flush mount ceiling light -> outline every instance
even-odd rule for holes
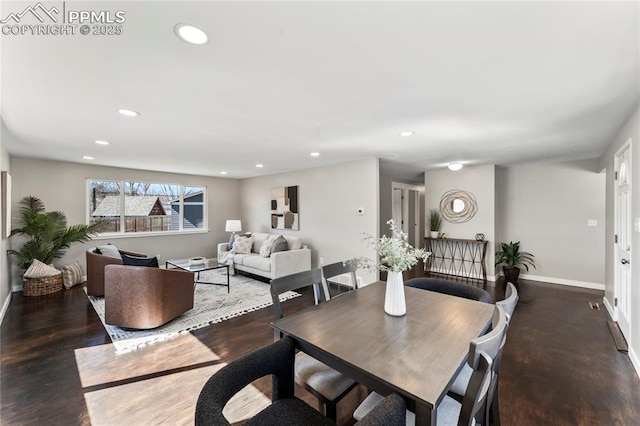
[[[82,158],[86,160],[94,160],[94,157],[90,156],[83,156]]]
[[[220,174],[223,175],[227,175],[227,172],[225,171],[221,171]]]
[[[118,113],[119,113],[122,115],[130,117],[136,117],[140,115],[140,113],[136,111],[128,109],[118,109]]]
[[[399,134],[399,135],[403,137],[407,137],[415,135],[414,134],[414,132],[410,131],[404,131]]]
[[[256,164],[256,168],[263,168],[264,167],[263,164]]]
[[[318,152],[314,152],[310,153],[310,156],[315,157],[321,156],[320,155],[320,153]]]
[[[109,145],[110,143],[108,141],[102,140],[95,140],[95,143],[99,145]]]
[[[460,163],[449,163],[448,166],[449,169],[453,171],[457,171],[463,168],[463,165]]]
[[[181,39],[187,42],[192,44],[201,45],[207,43],[208,39],[207,35],[204,31],[199,28],[189,24],[183,23],[178,23],[174,28],[176,35]]]

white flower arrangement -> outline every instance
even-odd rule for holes
[[[411,246],[408,242],[408,235],[401,230],[396,228],[395,221],[392,219],[387,222],[392,233],[391,237],[384,235],[377,241],[371,234],[363,233],[362,241],[369,247],[374,249],[378,252],[379,258],[379,262],[366,258],[361,258],[357,259],[358,265],[370,270],[378,270],[382,272],[402,272],[411,269],[421,258],[424,262],[429,257],[431,253],[423,249],[418,249]]]

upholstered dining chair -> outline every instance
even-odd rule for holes
[[[486,423],[500,425],[498,387],[498,383],[499,373],[503,348],[506,341],[506,332],[497,356],[496,356],[492,365],[492,379],[488,395],[488,399],[491,403],[487,408],[486,416],[487,414]],[[517,304],[519,297],[516,287],[511,283],[507,283],[507,287],[505,293],[505,299],[500,301],[496,302],[496,306],[501,306],[505,312],[507,324],[507,330],[510,323],[510,320]],[[472,372],[466,364],[456,378],[448,393],[452,397],[461,400],[467,388]]]
[[[355,261],[343,261],[338,262],[322,266],[323,286],[327,300],[330,298],[329,288],[329,284],[332,280],[331,279],[341,275],[345,275],[348,274],[354,290],[358,288],[356,272],[357,270],[357,265]]]
[[[350,378],[343,375],[325,364],[300,351],[296,356],[295,365],[295,381],[312,394],[324,405],[326,416],[335,422],[337,415],[337,403],[356,386],[356,382]],[[320,269],[314,269],[281,277],[271,280],[271,293],[276,319],[283,318],[283,313],[279,298],[280,295],[288,291],[292,291],[307,287],[312,287],[318,301],[328,300],[322,290],[322,277]],[[275,340],[281,337],[279,332],[275,330]]]
[[[307,404],[294,396],[294,381],[293,366],[295,358],[295,346],[291,338],[285,337],[272,344],[245,355],[231,362],[219,370],[206,382],[198,398],[195,415],[195,426],[212,426],[231,425],[223,414],[223,410],[228,401],[243,388],[260,378],[268,375],[272,375],[272,404],[244,423],[245,426],[296,425],[314,425],[335,426],[335,423]],[[391,394],[385,400],[358,423],[361,426],[405,426],[406,405],[403,399],[396,394]]]
[[[488,396],[492,375],[492,365],[499,352],[506,334],[507,326],[505,310],[497,305],[494,312],[493,328],[490,332],[471,341],[466,364],[471,368],[472,372],[467,388],[461,402],[447,395],[443,399],[437,407],[437,425],[444,426],[484,424],[486,406],[490,403]],[[373,391],[355,411],[353,417],[357,420],[363,418],[383,400],[382,396]],[[407,411],[406,426],[415,425],[415,414]]]
[[[481,288],[468,284],[432,278],[422,277],[424,278],[414,278],[407,281],[405,285],[411,287],[438,292],[441,293],[456,296],[487,303],[493,303],[493,299],[488,292]]]

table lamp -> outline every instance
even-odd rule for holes
[[[229,248],[231,249],[233,245],[236,232],[240,232],[242,229],[241,220],[226,220],[226,224],[225,229],[226,232],[230,232],[232,233],[230,237],[229,244]]]

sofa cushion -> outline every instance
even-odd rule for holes
[[[248,237],[236,235],[234,245],[234,252],[240,254],[247,254],[251,252],[252,243],[252,239]]]
[[[281,235],[279,235],[274,241],[274,242],[271,249],[271,253],[273,253],[285,251],[289,250],[289,247],[286,239]]]
[[[270,235],[268,239],[264,241],[261,247],[259,252],[260,256],[265,258],[270,257],[272,250],[273,245],[276,240],[279,236],[280,235]]]
[[[106,244],[108,245],[98,246],[97,249],[101,252],[99,253],[106,256],[119,258],[122,256],[121,255],[116,246],[111,244]]]
[[[257,254],[235,254],[233,257],[233,263],[236,265],[243,265],[244,261],[245,258],[249,256],[254,256]]]
[[[251,251],[255,253],[260,253],[260,249],[265,241],[269,238],[270,234],[266,233],[253,233],[251,237],[253,244],[252,249]]]
[[[82,269],[79,261],[76,260],[72,263],[61,268],[64,288],[69,289],[75,285],[79,284],[83,282]]]
[[[302,243],[300,237],[287,235],[288,236],[284,236],[288,244],[289,250],[296,250],[301,249]]]
[[[123,265],[133,266],[137,266],[154,267],[158,269],[159,265],[157,257],[147,258],[137,257],[125,255],[122,255]]]
[[[258,255],[252,255],[250,256],[246,256],[243,260],[243,266],[244,266],[256,269],[267,272],[270,272],[271,268],[271,263],[269,258],[265,258]]]

